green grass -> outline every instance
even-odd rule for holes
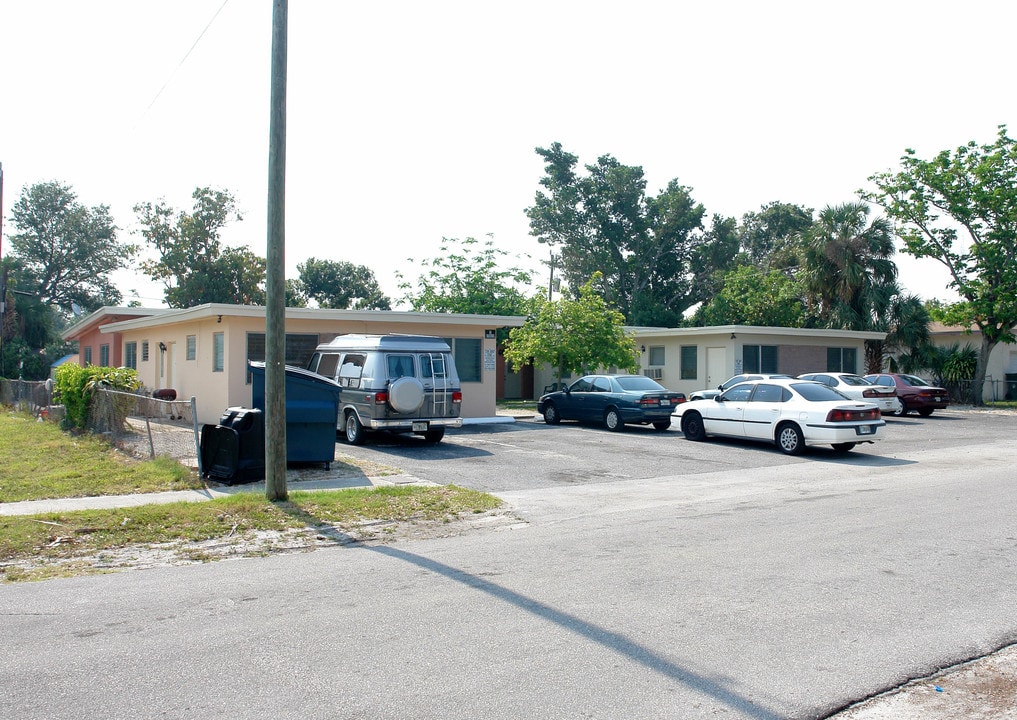
[[[53,423],[36,421],[31,415],[9,411],[0,412],[0,502],[190,489],[203,487],[199,477],[173,459],[159,458],[144,462],[131,460],[113,452],[109,444],[100,438],[89,435],[69,435]]]
[[[356,535],[365,523],[447,523],[461,517],[487,512],[500,506],[501,502],[491,495],[454,486],[383,486],[329,491],[292,491],[286,502],[270,503],[261,492],[242,492],[208,501],[150,505],[111,510],[92,510],[21,516],[0,516],[0,583],[110,571],[115,566],[96,561],[106,554],[157,547],[182,548],[184,553],[193,552],[194,544],[212,540],[234,545],[266,533],[305,533],[335,537],[336,532]],[[140,462],[119,456],[110,446],[97,438],[67,434],[51,423],[39,423],[28,416],[5,411],[0,416],[0,502],[35,499],[159,491],[203,487],[200,477],[170,459]],[[380,466],[369,466],[370,474],[377,475]]]

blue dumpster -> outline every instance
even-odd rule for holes
[[[285,366],[285,400],[287,455],[287,463],[324,463],[327,470],[335,457],[336,434],[340,392],[340,386],[331,379],[305,369],[292,366]],[[252,403],[255,408],[265,411],[265,362],[249,362],[249,369],[252,375]]]

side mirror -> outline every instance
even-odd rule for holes
[[[714,397],[714,401],[720,403],[720,402],[724,402],[724,399],[722,395],[717,395]]]

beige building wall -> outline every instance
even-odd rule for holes
[[[103,327],[105,333],[119,333],[122,345],[135,341],[139,347],[137,370],[144,385],[149,389],[174,388],[181,399],[195,397],[199,423],[215,423],[228,406],[251,407],[252,387],[247,377],[248,334],[265,332],[264,308],[225,306],[206,306]],[[523,318],[390,312],[288,309],[286,323],[286,334],[318,334],[319,343],[326,343],[337,335],[349,333],[430,335],[445,338],[479,339],[481,343],[480,382],[461,381],[463,396],[461,415],[465,418],[496,416],[496,327],[521,325]],[[224,351],[223,370],[213,370],[214,345],[221,332]],[[188,337],[193,337],[194,358],[187,357]],[[147,360],[140,351],[146,342],[149,349]]]
[[[997,344],[989,354],[983,391],[983,401],[988,402],[999,400],[1017,399],[1017,387],[1008,384],[1008,377],[1017,376],[1017,344]],[[963,349],[968,344],[979,352],[982,338],[979,330],[966,331],[963,327],[951,327],[933,323],[930,327],[930,338],[935,345],[942,348],[948,348],[956,345]]]
[[[856,372],[864,372],[864,344],[866,339],[881,339],[884,333],[735,326],[666,329],[662,328],[633,328],[640,374],[648,374],[669,389],[689,394],[695,391],[715,387],[729,378],[743,372],[742,361],[744,345],[762,345],[777,346],[778,372],[794,376],[808,372],[825,371],[827,367],[827,349],[831,347],[854,348],[857,360]],[[535,371],[534,389],[538,396],[549,386],[556,382],[556,370],[545,365]],[[681,355],[683,347],[695,347],[696,361],[694,373],[690,367],[682,378]],[[711,353],[723,360],[710,378],[708,359]],[[597,372],[615,372],[610,368],[600,368]],[[564,379],[565,385],[578,376]]]

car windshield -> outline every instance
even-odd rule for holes
[[[843,384],[853,386],[868,386],[874,384],[857,375],[841,375],[840,379]]]
[[[805,399],[812,402],[819,402],[843,400],[851,399],[834,389],[822,384],[816,383],[803,382],[790,385],[794,390]]]
[[[666,388],[650,378],[638,375],[616,377],[615,380],[620,387],[625,391],[640,391],[644,392],[661,391]]]
[[[929,383],[919,377],[911,375],[899,375],[900,379],[906,384],[910,386],[919,387],[929,386]]]

